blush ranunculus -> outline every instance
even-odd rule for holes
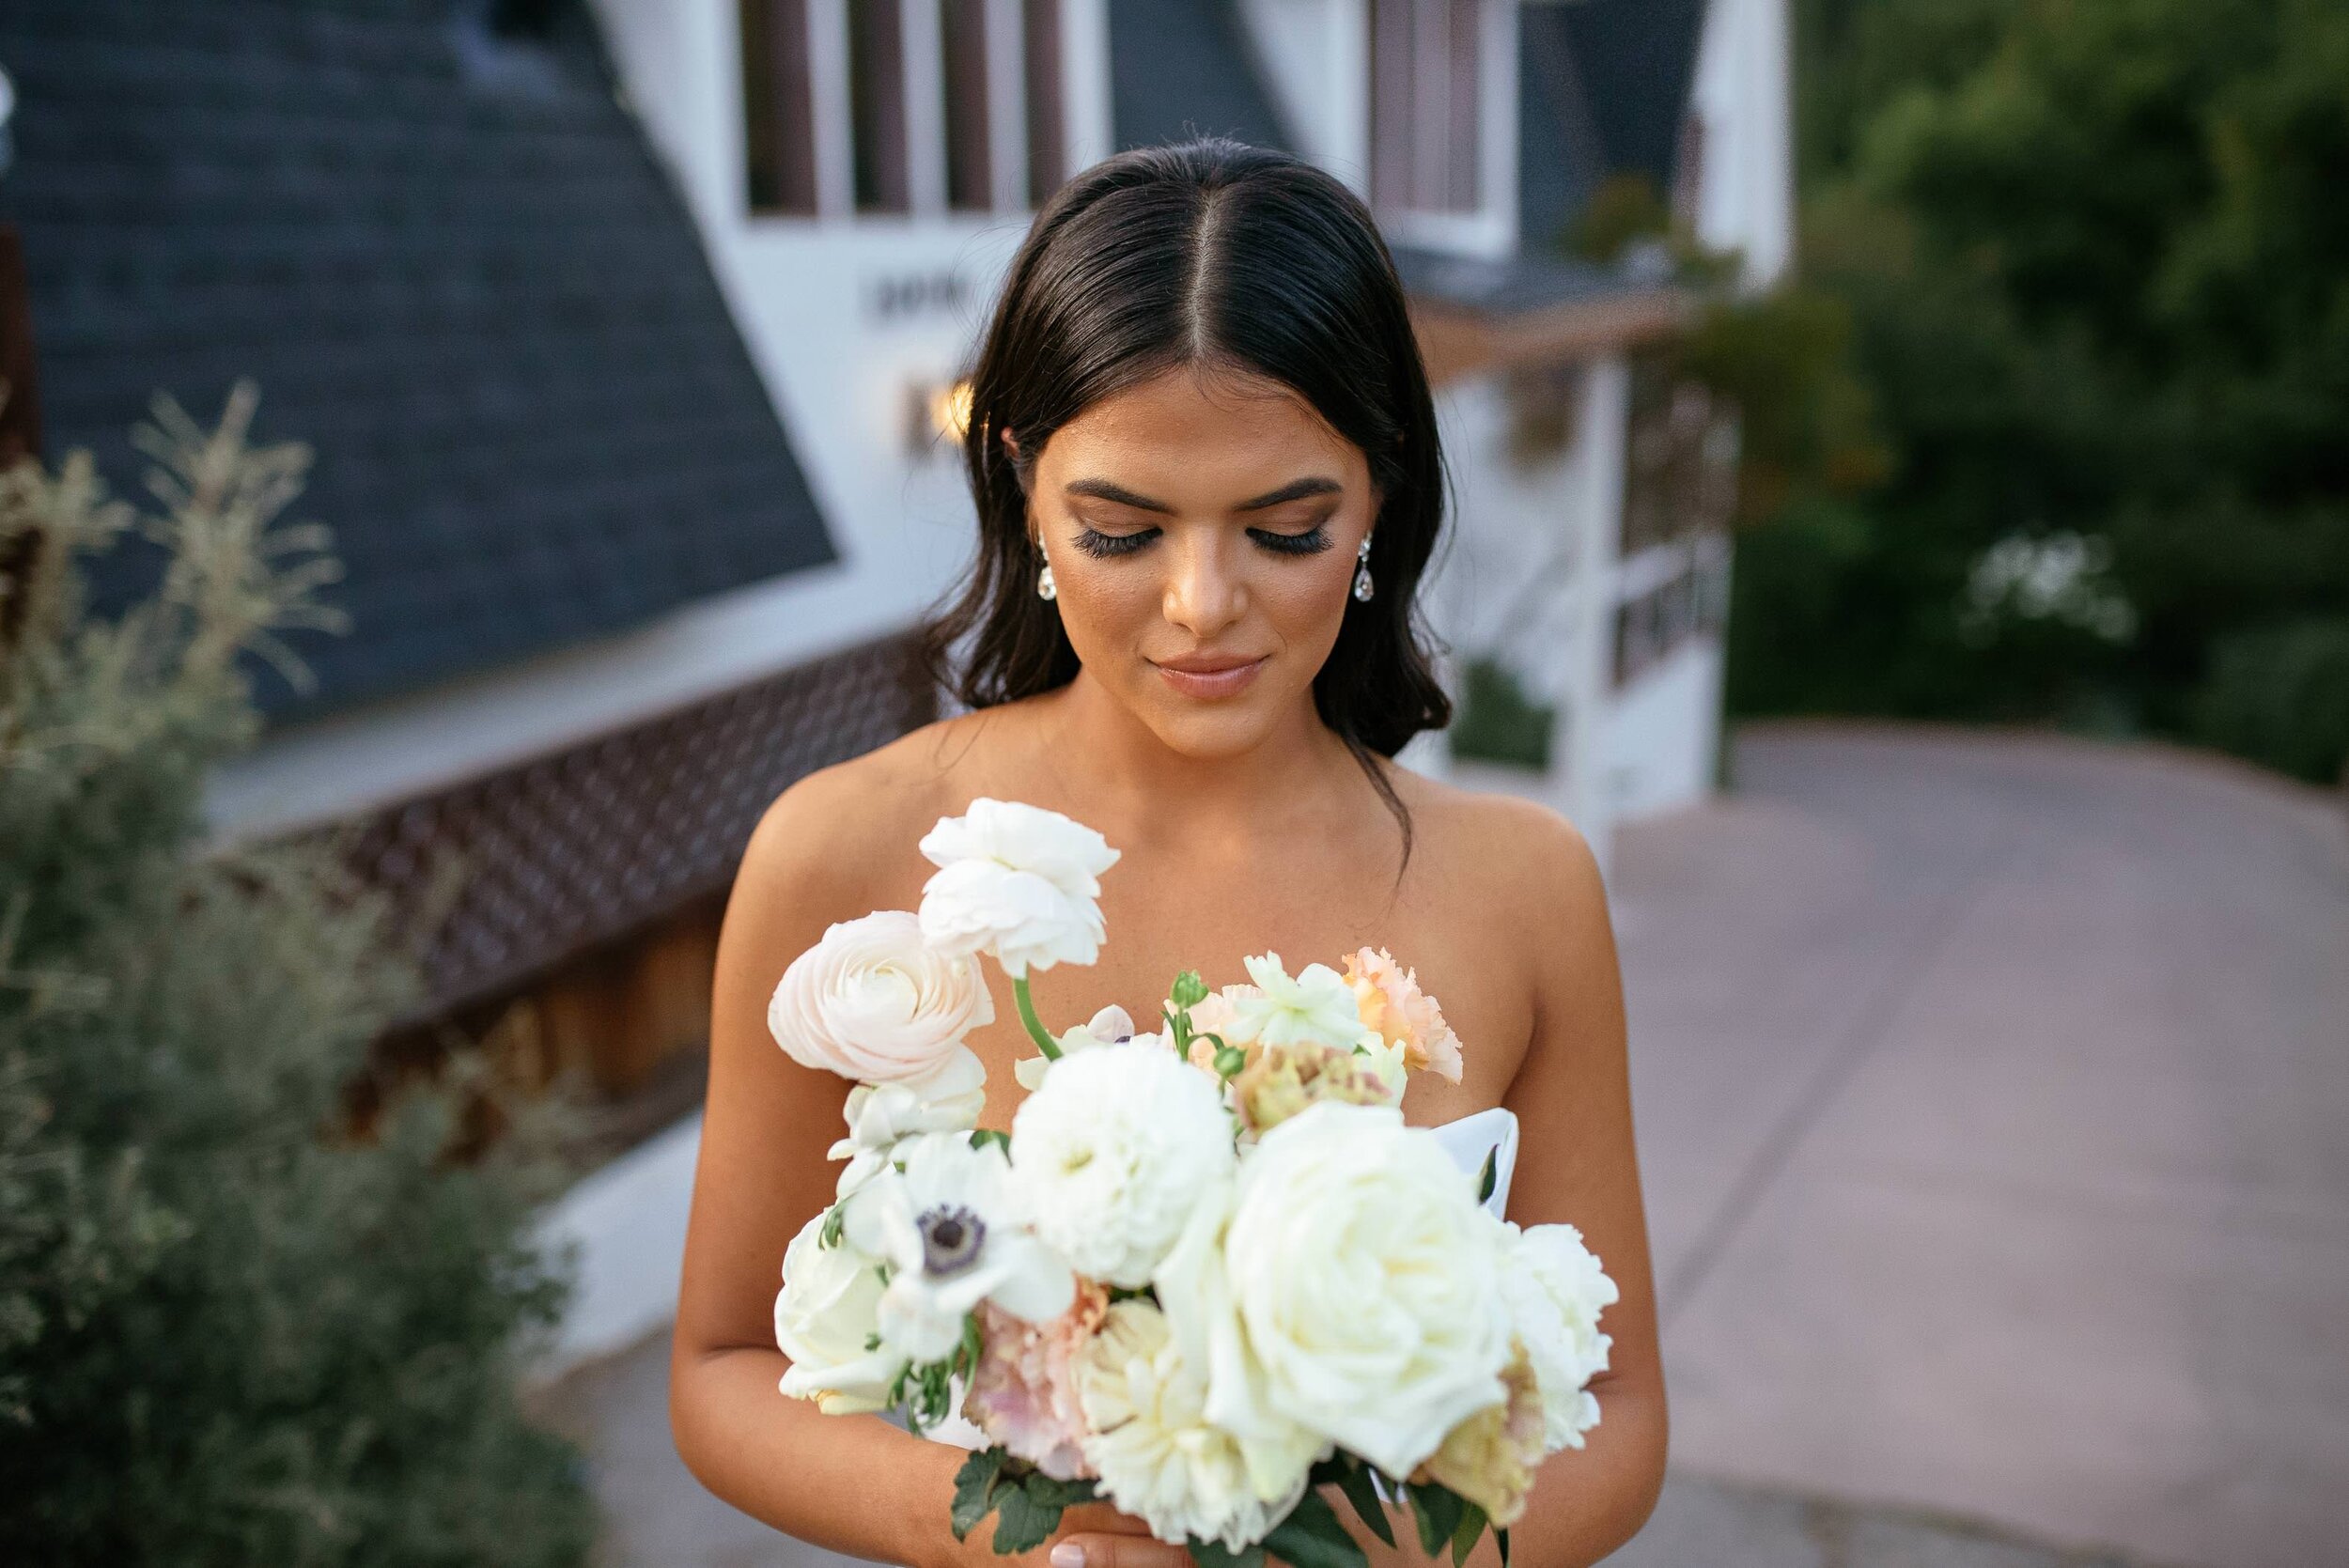
[[[958,954],[991,953],[1013,979],[1064,962],[1086,965],[1095,962],[1106,929],[1098,904],[1099,877],[1120,856],[1098,832],[1059,814],[1020,802],[978,798],[963,816],[941,818],[920,842],[921,852],[940,868],[925,885],[919,917],[925,938],[941,950]]]
[[[769,1026],[779,1044],[796,1062],[864,1083],[921,1079],[943,1067],[972,1030],[993,1021],[993,1006],[975,961],[937,950],[924,941],[918,918],[910,912],[890,909],[830,926],[819,942],[792,961],[773,992],[768,1010]]]

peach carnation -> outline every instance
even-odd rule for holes
[[[1458,1083],[1463,1074],[1460,1040],[1446,1022],[1436,1000],[1419,987],[1414,970],[1403,970],[1384,949],[1363,948],[1346,958],[1346,980],[1355,995],[1364,1025],[1403,1052],[1405,1064],[1409,1070],[1432,1070],[1451,1082]]]
[[[1110,1302],[1106,1290],[1095,1282],[1080,1281],[1074,1305],[1059,1317],[1041,1324],[1030,1324],[984,1301],[979,1308],[984,1347],[964,1402],[963,1414],[992,1440],[1055,1480],[1074,1480],[1089,1474],[1079,1447],[1087,1429],[1074,1383],[1074,1362],[1105,1319]]]

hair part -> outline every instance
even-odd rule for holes
[[[963,458],[979,519],[975,568],[925,627],[924,651],[939,682],[972,709],[1011,702],[1067,685],[1080,666],[1055,607],[1033,592],[1038,551],[1027,526],[1034,464],[1052,433],[1097,402],[1179,366],[1252,374],[1289,388],[1364,455],[1379,500],[1368,563],[1377,592],[1368,603],[1348,598],[1338,637],[1312,686],[1317,715],[1345,743],[1401,827],[1408,864],[1412,823],[1383,766],[1413,735],[1448,724],[1452,707],[1434,673],[1416,594],[1442,527],[1445,473],[1429,386],[1394,263],[1366,206],[1336,179],[1295,156],[1217,136],[1120,152],[1070,179],[1038,214],[1013,261],[972,366]]]

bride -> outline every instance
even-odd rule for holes
[[[1244,954],[1313,957],[1384,946],[1440,999],[1465,1049],[1461,1082],[1413,1075],[1405,1115],[1430,1126],[1503,1107],[1523,1131],[1507,1203],[1514,1220],[1577,1224],[1623,1292],[1602,1323],[1614,1342],[1587,1449],[1552,1455],[1513,1534],[1514,1560],[1536,1568],[1594,1562],[1631,1537],[1652,1509],[1664,1465],[1666,1418],[1630,1110],[1619,971],[1600,877],[1577,831],[1538,804],[1447,788],[1389,761],[1407,739],[1449,719],[1414,622],[1414,598],[1443,518],[1442,469],[1429,389],[1393,268],[1363,205],[1333,179],[1291,157],[1216,138],[1119,154],[1073,179],[1040,214],[1013,263],[975,366],[965,458],[980,522],[976,569],[932,635],[967,712],[798,783],[772,803],[749,844],[724,919],[715,976],[708,1096],[673,1350],[672,1428],[684,1462],[719,1498],[792,1535],[853,1556],[920,1567],[996,1562],[984,1529],[957,1545],[945,1526],[959,1451],[874,1418],[838,1419],[781,1394],[772,1312],[786,1243],[832,1199],[846,1079],[793,1064],[767,1031],[766,1006],[786,966],[833,922],[917,904],[930,867],[914,845],[935,821],[987,795],[1058,810],[1099,831],[1123,855],[1101,893],[1111,940],[1095,967],[1054,966],[1034,980],[1044,1017],[1081,1020],[1111,1002],[1153,1019],[1167,975],[1198,965],[1210,987],[1240,980]],[[1104,1503],[1070,1509],[1050,1548],[1015,1560],[1061,1568],[1174,1568],[1190,1560]],[[1018,1096],[1012,1063],[1031,1050],[999,971],[993,1022],[968,1039],[988,1070],[987,1126],[1008,1127]],[[1408,1529],[1399,1550],[1363,1537],[1375,1564],[1423,1560]]]

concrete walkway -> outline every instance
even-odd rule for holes
[[[2349,1563],[2349,824],[2336,802],[2215,761],[2042,737],[1777,725],[1740,737],[1732,795],[1621,834],[1613,880],[1630,1006],[1643,1169],[1662,1292],[1675,1469],[1654,1524],[1613,1561],[1630,1568],[2037,1568],[2120,1560],[2232,1568]],[[809,1565],[842,1562],[780,1539],[699,1492],[668,1446],[661,1344],[574,1376],[559,1403],[593,1445],[617,1564]]]

